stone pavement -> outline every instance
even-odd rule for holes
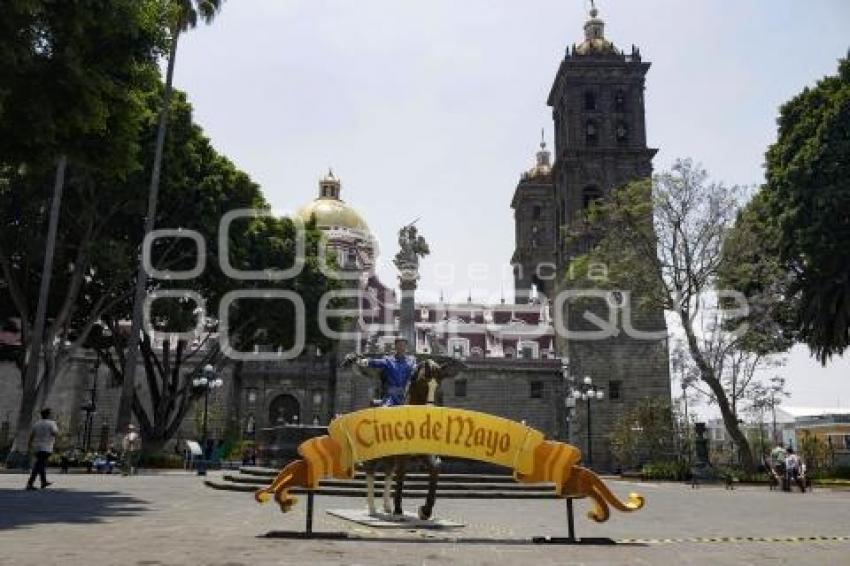
[[[23,475],[0,473],[0,566],[51,565],[206,565],[229,566],[271,564],[615,564],[847,564],[850,553],[850,492],[817,490],[812,494],[772,492],[763,487],[741,487],[729,492],[718,486],[695,489],[676,484],[612,482],[613,490],[621,496],[636,490],[647,497],[647,507],[629,516],[615,511],[608,523],[596,524],[584,518],[585,502],[576,503],[576,527],[579,537],[609,537],[621,542],[614,546],[570,546],[530,544],[530,536],[566,536],[565,504],[558,500],[438,500],[436,515],[467,524],[462,530],[437,532],[412,529],[379,530],[352,523],[325,514],[327,508],[356,508],[366,503],[352,498],[316,497],[315,531],[356,534],[359,540],[300,540],[261,537],[271,531],[298,531],[304,528],[306,497],[301,498],[294,511],[283,516],[275,504],[258,506],[249,494],[214,491],[202,485],[199,477],[187,474],[145,475],[131,477],[86,475],[52,476],[55,485],[46,491],[25,492]],[[406,507],[413,510],[420,502],[409,501]],[[456,537],[458,542],[446,542],[444,537]]]

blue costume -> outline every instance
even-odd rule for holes
[[[409,382],[416,368],[416,362],[414,356],[408,356],[398,357],[394,355],[378,359],[368,359],[368,367],[382,369],[382,378],[385,388],[385,395],[381,406],[387,407],[401,405],[405,404],[405,396]]]

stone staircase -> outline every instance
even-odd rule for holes
[[[437,498],[496,499],[555,499],[554,484],[523,484],[517,482],[508,474],[443,473],[439,478]],[[279,470],[270,468],[244,466],[239,468],[238,473],[225,472],[220,479],[212,478],[205,479],[205,484],[213,489],[242,492],[253,492],[265,486],[269,485]],[[352,479],[323,479],[315,495],[339,496],[365,498],[366,494],[365,474],[358,471]],[[411,472],[406,475],[404,497],[425,497],[427,491],[428,475],[420,472]],[[376,490],[379,496],[383,485],[383,474],[376,474]],[[304,488],[293,488],[292,493],[305,493]]]

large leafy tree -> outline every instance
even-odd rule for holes
[[[218,304],[227,292],[239,290],[294,290],[305,301],[306,320],[298,322],[291,305],[283,301],[240,301],[232,305],[228,331],[231,344],[240,351],[250,351],[256,344],[287,349],[294,344],[295,324],[305,323],[307,341],[327,349],[331,343],[317,332],[316,313],[320,296],[336,285],[319,271],[316,255],[321,236],[315,225],[306,227],[306,261],[301,274],[287,281],[257,281],[233,279],[225,275],[219,263],[219,223],[224,214],[235,209],[255,209],[259,215],[232,222],[228,235],[229,260],[236,269],[249,270],[284,269],[294,263],[296,227],[289,219],[264,216],[269,208],[257,184],[216,151],[199,126],[192,121],[192,110],[184,94],[175,90],[163,152],[169,166],[163,170],[160,193],[162,206],[156,220],[160,227],[197,231],[206,244],[205,270],[195,279],[174,281],[146,277],[145,295],[164,290],[189,290],[203,297],[208,317],[194,338],[174,336],[196,327],[197,307],[185,294],[175,299],[160,299],[152,303],[149,316],[155,335],[145,328],[140,332],[139,351],[140,380],[132,388],[131,410],[142,432],[144,451],[154,454],[175,435],[202,391],[193,387],[192,381],[208,363],[220,369],[229,362],[219,346]],[[87,302],[101,301],[101,293],[116,294],[106,282],[116,278],[122,282],[117,304],[102,316],[87,345],[93,348],[118,383],[126,383],[129,334],[125,325],[133,310],[132,291],[134,287],[135,253],[144,228],[138,211],[129,210],[122,222],[116,222],[101,264],[108,269],[86,296]],[[159,238],[152,244],[151,261],[158,270],[188,270],[199,260],[194,242],[181,238]],[[151,171],[147,168],[128,179],[128,191],[139,190],[146,186]],[[154,144],[158,126],[153,119],[144,133],[148,147]],[[153,108],[159,101],[159,91],[148,98]]]
[[[606,283],[586,278],[585,284],[633,292],[635,307],[648,306],[673,311],[684,335],[684,344],[699,380],[707,389],[720,411],[727,431],[738,447],[742,462],[748,469],[756,466],[749,444],[739,425],[737,411],[727,386],[731,369],[741,365],[740,351],[749,351],[753,342],[760,342],[764,352],[782,348],[781,338],[766,332],[757,335],[732,331],[725,326],[726,315],[717,317],[706,309],[707,305],[718,307],[710,310],[718,311],[723,302],[715,300],[719,275],[726,261],[737,261],[724,254],[724,243],[729,235],[739,210],[740,189],[710,181],[706,171],[687,160],[678,160],[670,171],[656,175],[652,182],[639,181],[618,189],[591,207],[584,222],[569,236],[576,241],[587,243],[588,252],[577,259],[571,272],[582,280],[590,265],[601,263],[608,267]],[[731,372],[737,381],[748,371]],[[584,284],[579,279],[574,285]]]
[[[750,273],[740,270],[732,274],[735,283],[763,297],[773,299],[767,305],[788,336],[807,344],[822,363],[826,363],[831,356],[843,352],[850,344],[850,242],[850,57],[840,61],[838,74],[821,79],[814,88],[807,88],[780,108],[777,140],[768,150],[766,156],[766,182],[742,216],[739,230],[741,238],[749,238],[752,244],[750,254],[758,271]]]
[[[164,11],[158,0],[66,1],[10,0],[4,4],[0,28],[0,207],[3,211],[0,256],[5,297],[11,305],[5,315],[20,319],[23,346],[18,361],[22,377],[23,398],[17,424],[16,448],[20,449],[38,399],[45,397],[55,376],[57,350],[66,342],[57,338],[67,326],[87,272],[93,248],[110,210],[92,197],[138,168],[138,132],[145,114],[136,93],[139,87],[157,78],[156,55],[162,49]],[[74,221],[60,224],[60,204]],[[66,202],[60,199],[66,187]]]

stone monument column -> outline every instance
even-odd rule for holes
[[[416,351],[415,314],[415,301],[414,297],[419,278],[419,259],[430,253],[428,245],[424,238],[418,234],[414,222],[399,229],[399,251],[394,258],[394,265],[399,269],[399,282],[401,291],[400,312],[400,333],[408,342],[409,351],[414,355]]]
[[[416,338],[415,329],[415,314],[414,316],[415,301],[414,297],[417,284],[418,276],[414,279],[406,279],[402,276],[399,276],[400,287],[401,291],[400,312],[399,320],[400,324],[400,335],[406,339],[413,353],[415,353]]]

